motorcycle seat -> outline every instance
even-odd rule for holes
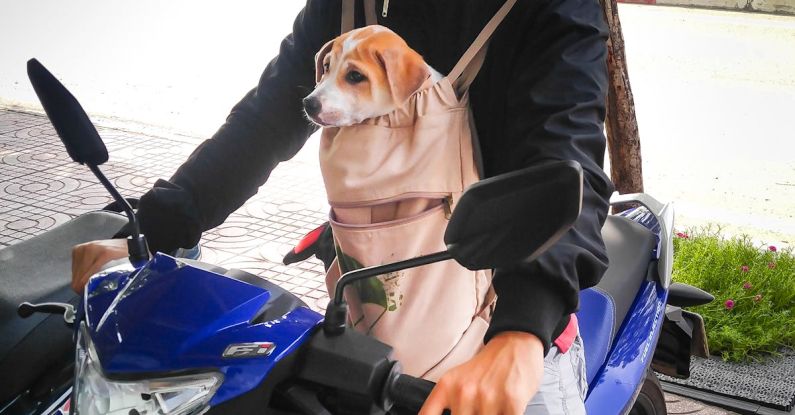
[[[657,244],[656,236],[647,228],[635,222],[620,216],[608,216],[602,231],[603,238],[609,260],[609,266],[600,282],[594,287],[581,291],[580,298],[580,308],[577,314],[586,357],[586,371],[589,385],[605,361],[614,339],[636,297],[638,290],[650,271],[655,269],[656,261],[651,255]]]
[[[71,249],[74,245],[93,240],[111,238],[127,221],[125,216],[113,212],[98,211],[85,214],[35,237],[0,250],[0,373],[14,375],[0,376],[0,404],[19,394],[53,364],[64,361],[64,355],[73,353],[72,332],[65,324],[62,315],[35,314],[25,319],[20,318],[16,311],[19,304],[26,301],[34,303],[47,302],[67,302],[77,306],[78,297],[71,288]]]

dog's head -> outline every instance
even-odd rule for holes
[[[426,78],[431,75],[429,67],[418,53],[411,49],[397,34],[382,26],[368,26],[348,32],[325,44],[316,55],[316,88],[303,100],[305,113],[312,121],[322,126],[346,126],[356,124],[368,118],[387,114],[402,104],[421,87]]]

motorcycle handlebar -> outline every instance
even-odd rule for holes
[[[387,389],[387,394],[394,404],[393,410],[389,413],[404,414],[415,414],[419,412],[432,390],[436,384],[433,382],[404,374],[400,374],[393,378]],[[451,411],[445,410],[442,415],[449,415]]]

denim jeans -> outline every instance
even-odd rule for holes
[[[545,358],[545,369],[540,388],[525,410],[525,415],[585,415],[584,400],[588,389],[585,365],[585,357],[581,338],[578,334],[570,348],[564,355],[554,344]]]

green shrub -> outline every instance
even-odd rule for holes
[[[675,252],[672,279],[704,289],[715,296],[715,301],[707,305],[691,308],[704,317],[710,351],[721,356],[727,360],[740,361],[777,353],[784,347],[795,348],[795,258],[791,249],[782,250],[772,246],[754,244],[749,237],[722,238],[719,229],[712,226],[677,234],[674,241]]]

